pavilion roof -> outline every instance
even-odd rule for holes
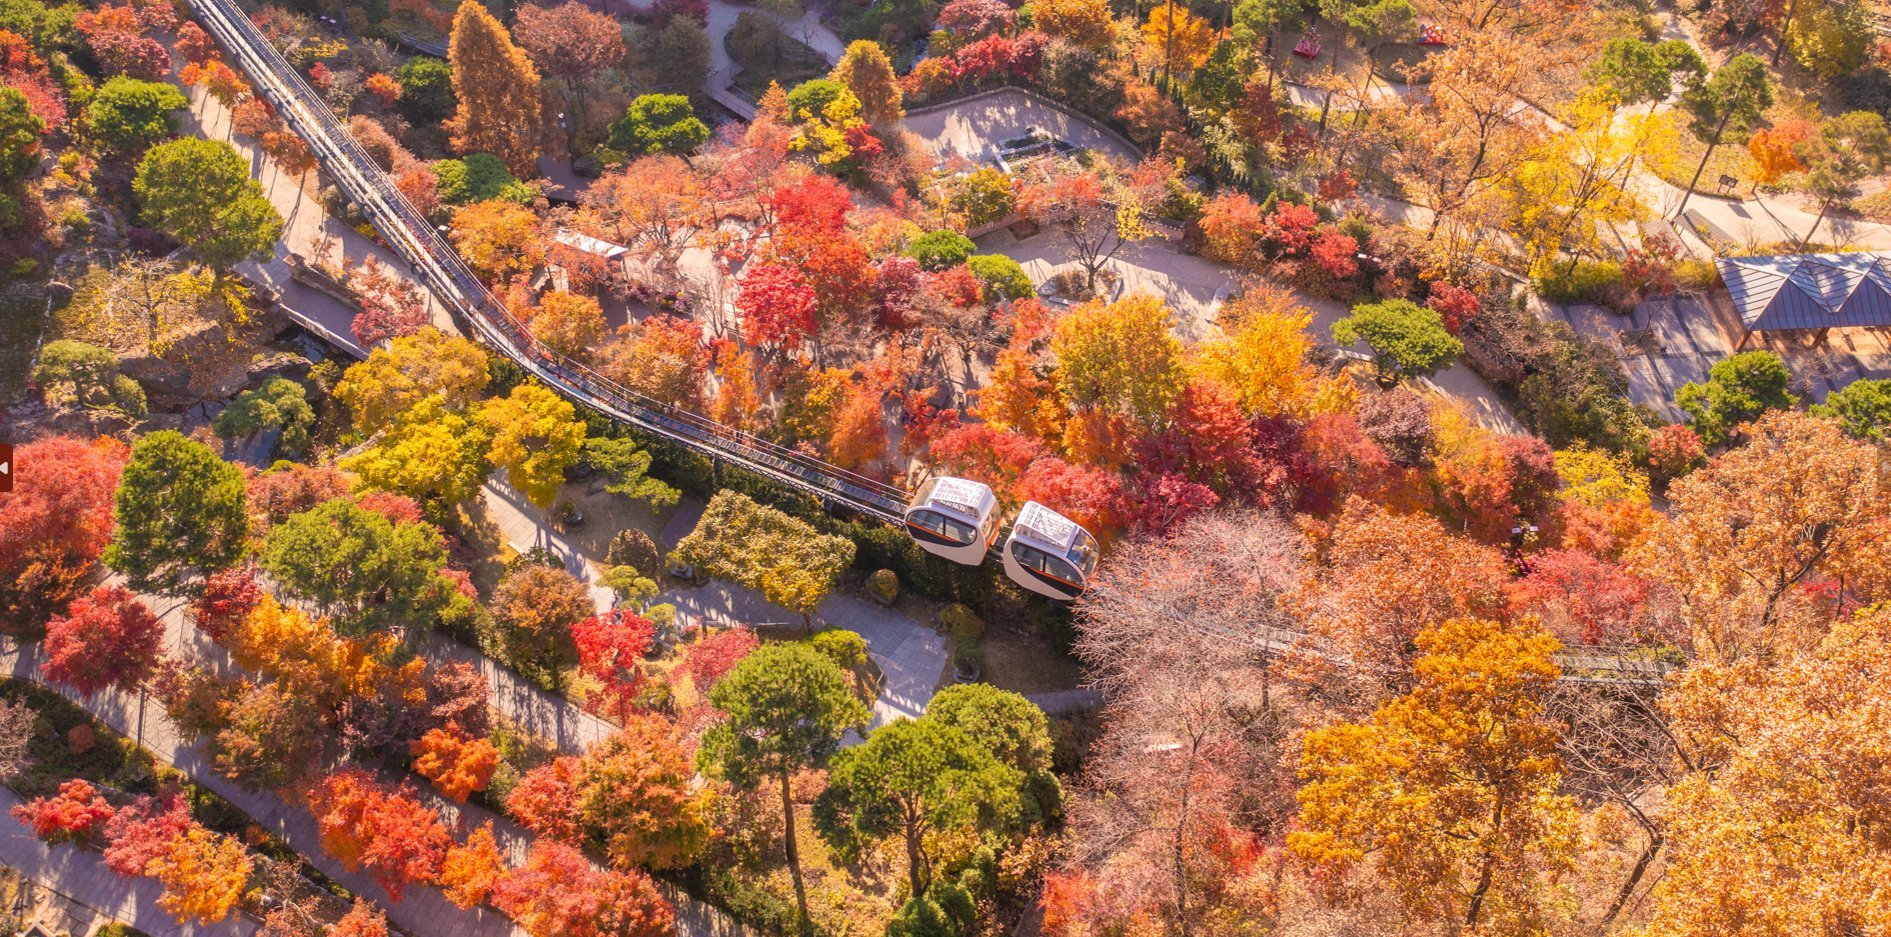
[[[1745,327],[1754,331],[1876,326],[1891,326],[1891,254],[1879,252],[1719,258],[1717,265]]]

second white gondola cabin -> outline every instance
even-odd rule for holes
[[[981,483],[957,477],[940,476],[929,479],[918,488],[904,516],[907,533],[927,552],[964,565],[979,565],[996,539],[1001,519],[993,489]]]
[[[1027,502],[1017,516],[1003,551],[1003,564],[1008,577],[1028,591],[1062,601],[1074,600],[1083,593],[1099,559],[1099,544],[1088,531],[1069,519],[1036,502]]]

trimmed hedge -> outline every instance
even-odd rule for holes
[[[857,544],[854,568],[866,576],[882,568],[892,570],[907,590],[937,602],[962,602],[988,620],[1009,622],[1040,632],[1067,650],[1075,636],[1070,609],[1025,594],[1006,579],[995,561],[971,568],[950,563],[925,552],[900,528],[867,516],[852,516],[839,505],[831,515],[816,498],[790,490],[764,477],[733,467],[712,465],[711,460],[670,442],[623,429],[595,414],[587,415],[598,422],[590,427],[592,433],[629,433],[653,455],[649,474],[699,499],[707,501],[720,489],[732,490],[805,521],[823,533],[847,537]]]

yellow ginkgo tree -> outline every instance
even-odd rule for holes
[[[1609,89],[1591,88],[1567,107],[1562,127],[1541,137],[1502,186],[1508,198],[1509,231],[1524,243],[1533,276],[1550,276],[1559,261],[1600,251],[1606,230],[1642,218],[1648,210],[1639,192],[1648,167],[1661,167],[1673,161],[1678,139],[1670,116],[1666,115],[1621,115],[1617,97]]]

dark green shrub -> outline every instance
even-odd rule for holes
[[[636,528],[627,528],[614,535],[607,548],[606,561],[610,566],[628,566],[636,570],[643,577],[655,580],[660,578],[664,565],[661,552],[654,540],[645,532]]]
[[[310,441],[310,430],[315,421],[315,414],[307,399],[305,389],[296,382],[283,377],[273,377],[261,389],[244,391],[213,422],[213,430],[224,439],[239,438],[261,430],[277,429],[281,431],[279,447],[284,454],[297,455],[306,451]]]
[[[924,269],[934,272],[942,271],[964,264],[977,248],[970,239],[955,231],[942,230],[925,233],[914,239],[906,249],[907,255],[917,260]]]
[[[857,633],[846,629],[830,628],[820,632],[809,639],[809,644],[832,660],[844,670],[857,673],[864,671],[868,663],[868,649],[865,639]]]
[[[973,255],[966,260],[967,269],[985,286],[987,301],[995,301],[1001,299],[1024,299],[1034,294],[1034,288],[1027,274],[1015,260],[1000,254]]]
[[[769,17],[753,11],[744,11],[738,15],[734,24],[723,38],[725,48],[732,60],[747,67],[770,66],[777,62],[784,53],[788,38],[776,21]]]
[[[116,356],[110,349],[77,341],[63,339],[47,343],[41,352],[40,361],[33,373],[33,380],[48,394],[49,400],[70,402],[86,406],[115,408],[133,417],[141,417],[148,411],[144,390],[135,380],[118,373]]]
[[[940,611],[940,621],[957,640],[964,644],[977,642],[985,632],[985,624],[972,609],[962,603],[952,603]]]
[[[432,167],[437,180],[439,194],[444,203],[457,205],[503,197],[518,201],[518,181],[498,158],[486,153],[472,153],[461,159],[438,160]],[[524,193],[528,201],[530,196],[529,191]]]
[[[954,664],[956,669],[967,674],[978,674],[983,672],[983,655],[982,650],[976,643],[959,643],[954,652]]]
[[[684,882],[691,892],[728,913],[732,917],[766,934],[790,934],[798,931],[798,914],[792,901],[764,887],[743,880],[726,868],[700,864],[689,870],[694,874]],[[824,930],[817,927],[816,934],[826,934]]]
[[[897,599],[899,591],[899,580],[897,574],[889,569],[882,568],[875,571],[867,578],[867,588],[869,592],[881,601],[889,604]]]
[[[457,106],[457,98],[452,86],[451,66],[443,60],[426,56],[417,56],[403,63],[395,73],[395,77],[401,88],[397,109],[412,123],[418,125],[438,124],[452,115]]]

